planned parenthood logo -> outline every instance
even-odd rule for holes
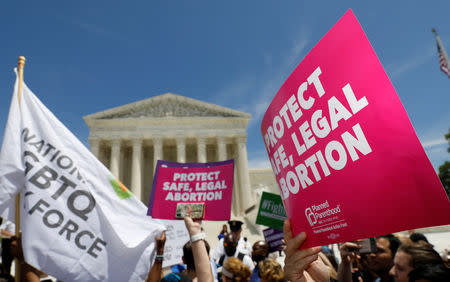
[[[326,201],[318,205],[311,205],[311,207],[306,208],[305,211],[305,215],[311,227],[317,224],[322,224],[328,222],[332,222],[334,221],[338,218],[333,216],[338,214],[341,212],[340,205],[338,205],[334,208],[330,208],[328,201]]]
[[[317,220],[314,213],[311,209],[311,207],[310,209],[309,207],[305,209],[305,215],[310,225],[313,226],[317,223]]]

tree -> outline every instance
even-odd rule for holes
[[[444,164],[439,167],[439,177],[443,185],[448,197],[450,198],[450,162],[448,161],[447,160]],[[448,142],[449,146],[447,149],[447,150],[450,154],[450,128],[449,131],[446,135],[445,133],[445,137]]]

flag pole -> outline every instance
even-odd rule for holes
[[[26,60],[24,56],[20,56],[18,59],[18,67],[17,65],[19,79],[18,86],[18,101],[20,106],[23,84],[23,74],[25,63]],[[17,237],[20,235],[20,194],[19,192],[16,196],[15,203],[15,233]],[[15,280],[16,282],[20,281],[20,263],[17,257],[15,260]]]

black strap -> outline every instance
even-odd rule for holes
[[[222,255],[219,260],[218,264],[220,265],[224,265],[223,264],[225,258],[225,255]],[[245,255],[244,253],[239,252],[237,258],[242,261],[243,261],[243,259]]]
[[[243,261],[243,259],[245,255],[244,253],[240,253],[239,251],[237,258],[242,261]]]
[[[223,264],[225,258],[225,255],[222,255],[219,260],[218,264],[220,265],[224,265]]]

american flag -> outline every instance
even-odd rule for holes
[[[450,65],[449,61],[448,56],[440,39],[435,29],[431,29],[434,34],[436,38],[437,44],[438,54],[439,58],[440,68],[444,73],[446,73],[449,78],[450,78]]]

